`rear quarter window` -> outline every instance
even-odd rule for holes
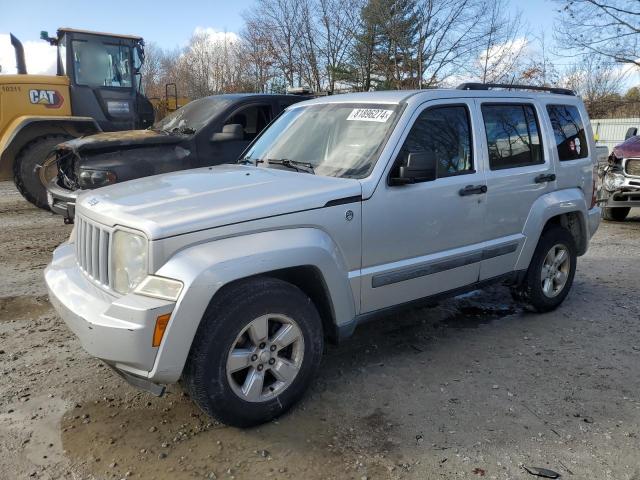
[[[577,107],[570,105],[547,105],[547,111],[550,119],[554,134],[558,155],[560,161],[566,161],[588,157],[588,147],[583,122]]]

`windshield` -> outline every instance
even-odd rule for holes
[[[243,160],[250,161],[268,166],[271,160],[273,168],[282,168],[282,160],[307,164],[315,174],[336,177],[363,178],[370,173],[385,142],[399,114],[399,105],[353,104],[324,104],[296,107],[283,113],[262,135],[251,147]]]
[[[155,124],[153,128],[157,130],[161,130],[171,132],[194,133],[206,125],[215,116],[228,107],[231,102],[231,100],[213,96],[195,100],[171,113]]]
[[[94,87],[108,87],[131,88],[133,79],[131,62],[130,47],[122,45],[104,43],[93,40],[73,40],[73,55],[76,84]]]

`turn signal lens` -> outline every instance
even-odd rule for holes
[[[162,339],[165,332],[171,316],[170,312],[169,314],[164,314],[157,317],[155,328],[154,330],[152,346],[157,348],[161,343]]]

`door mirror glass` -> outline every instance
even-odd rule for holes
[[[389,180],[391,185],[401,185],[428,181],[432,181],[436,179],[436,167],[437,169],[436,157],[432,151],[425,150],[421,151],[408,153],[404,161],[400,164],[397,177],[393,177]]]
[[[243,140],[244,134],[244,130],[242,125],[238,124],[229,124],[222,127],[222,132],[217,132],[213,134],[211,138],[211,142],[229,141],[236,140]]]

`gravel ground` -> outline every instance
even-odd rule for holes
[[[66,239],[71,229],[60,218],[29,206],[8,182],[0,186],[0,478],[87,479],[238,479],[251,478],[314,479],[428,479],[443,478],[534,479],[521,466],[545,467],[561,473],[563,478],[640,479],[640,280],[640,210],[622,224],[603,223],[586,256],[581,258],[572,292],[560,309],[546,315],[531,314],[512,302],[506,288],[498,287],[442,302],[435,308],[412,310],[359,328],[353,338],[339,346],[328,346],[319,378],[302,403],[277,421],[247,431],[215,424],[192,404],[177,384],[162,398],[154,398],[127,385],[96,360],[88,356],[49,305],[41,274],[55,246]]]

